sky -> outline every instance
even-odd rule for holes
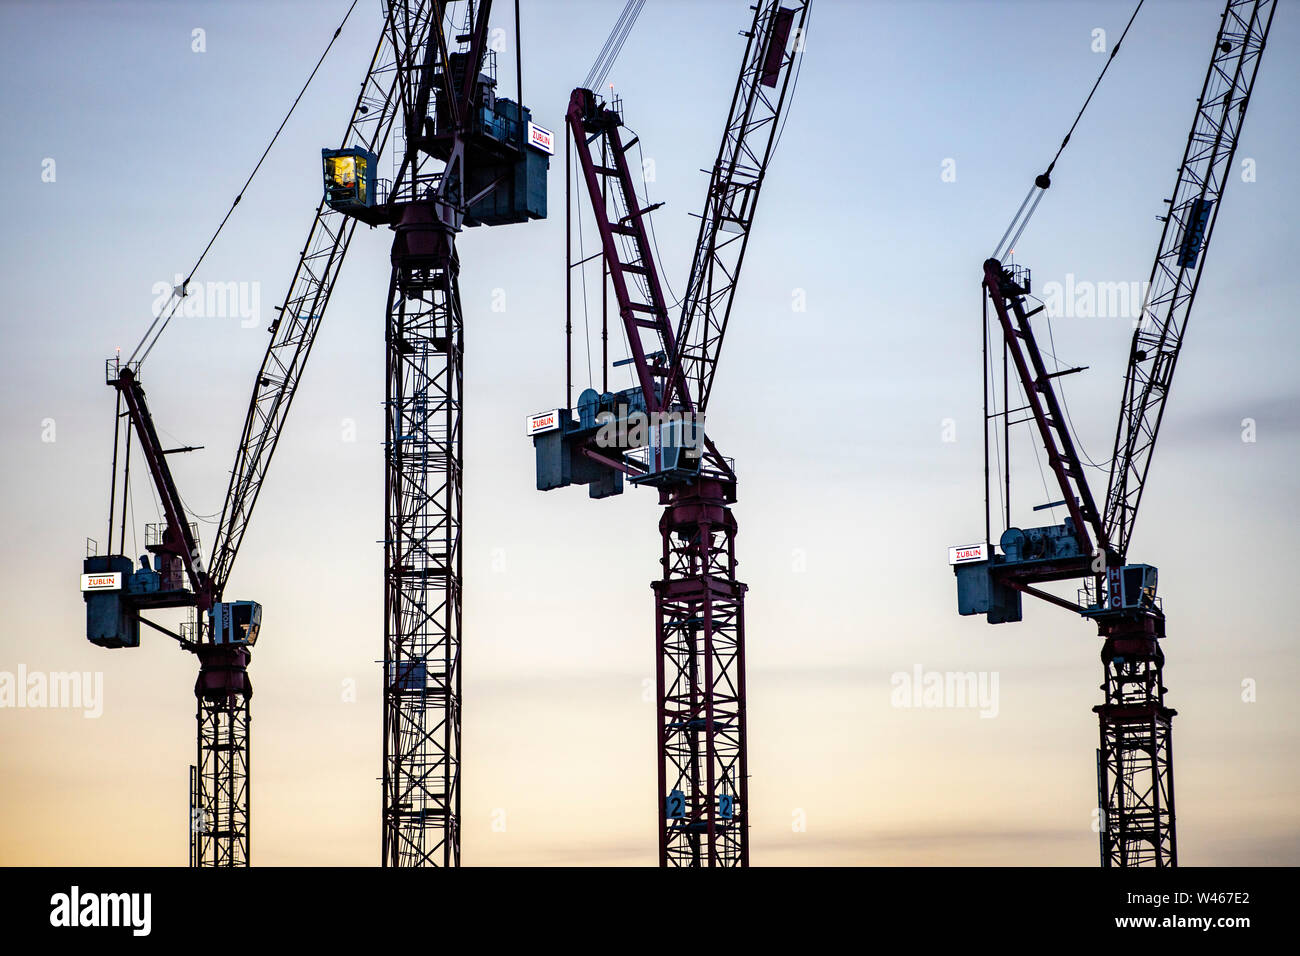
[[[1060,141],[1103,63],[1095,30],[1113,45],[1133,9],[1129,2],[815,2],[795,97],[763,193],[709,414],[709,433],[737,463],[740,576],[746,583],[752,863],[759,865],[1094,865],[1099,639],[1087,622],[1028,601],[1019,625],[958,617],[947,547],[979,540],[983,529],[979,283],[982,262]],[[7,211],[0,232],[7,373],[0,381],[0,500],[8,545],[0,556],[0,672],[102,674],[101,710],[0,707],[0,864],[185,865],[187,766],[194,760],[194,659],[152,632],[132,651],[88,644],[78,578],[86,537],[105,541],[114,405],[102,361],[140,339],[158,293],[192,265],[347,9],[347,2],[175,2],[0,4],[0,87],[7,132]],[[592,502],[581,487],[537,493],[525,415],[564,403],[564,165],[552,162],[547,221],[466,232],[459,241],[466,344],[463,861],[469,865],[652,865],[655,861],[653,580],[658,573],[657,502],[648,491]],[[1182,864],[1300,864],[1300,715],[1293,594],[1298,514],[1297,269],[1300,16],[1289,1],[1276,18],[1200,288],[1130,556],[1161,568]],[[253,860],[260,865],[374,865],[380,856],[383,330],[390,235],[357,232],[226,594],[262,602],[265,617],[253,661]],[[250,386],[320,194],[319,148],[338,144],[380,25],[378,0],[363,0],[196,279],[241,284],[244,311],[175,320],[141,375],[164,439],[204,447],[171,463],[195,515],[219,513]],[[1039,287],[1146,281],[1222,6],[1217,0],[1149,0],[1053,174],[1053,184],[1016,252]],[[743,50],[747,3],[650,0],[609,77],[653,167],[656,234],[670,291],[685,284],[705,186]],[[559,130],[570,89],[581,82],[622,5],[539,0],[523,4],[524,98],[538,123]],[[1066,309],[1051,319],[1055,355],[1090,370],[1063,383],[1077,438],[1092,461],[1109,457],[1132,320]],[[897,707],[892,690],[915,670],[980,674],[997,692],[993,707]],[[1019,458],[1016,521],[1043,499],[1027,449]],[[133,534],[158,517],[144,482],[135,485]],[[586,343],[575,343],[575,386],[587,386]],[[504,89],[513,90],[513,50],[500,57]],[[512,37],[508,3],[494,19]]]

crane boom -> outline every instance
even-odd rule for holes
[[[1029,319],[1046,308],[1041,305],[1031,310],[1026,309],[1027,271],[1005,266],[994,258],[985,261],[984,285],[1002,329],[1004,342],[1024,391],[1026,402],[1046,453],[1048,466],[1052,471],[1071,519],[1080,554],[1089,556],[1095,548],[1104,553],[1108,551],[1108,543],[1084,471],[1053,383],[1053,373],[1048,372]]]
[[[641,207],[626,154],[637,140],[624,141],[619,131],[623,121],[616,110],[599,101],[591,90],[574,89],[566,117],[596,221],[637,376],[648,410],[653,413],[673,407],[673,400],[688,412],[692,407],[690,392],[679,368],[670,371],[669,363],[678,350],[652,249],[646,219],[653,207]],[[592,144],[600,139],[609,166],[598,162]]]
[[[769,0],[755,4],[755,12],[721,142],[711,174],[689,279],[686,287],[676,338],[680,352],[674,363],[685,370],[685,378],[702,414],[707,405],[761,188],[778,134],[796,57],[800,52],[809,2],[783,6],[781,0]]]
[[[1104,514],[1104,528],[1122,563],[1126,556],[1175,369],[1221,199],[1232,164],[1261,56],[1276,8],[1276,0],[1232,0],[1225,9],[1166,217],[1142,312],[1133,336],[1120,414],[1117,427]]]
[[[757,3],[719,149],[712,171],[683,306],[675,333],[672,327],[645,218],[656,206],[641,207],[627,157],[637,138],[623,143],[619,112],[600,102],[591,90],[574,90],[566,118],[597,224],[642,394],[649,413],[669,409],[701,413],[710,393],[763,180],[779,131],[794,63],[802,37],[809,2],[786,7],[778,0]],[[715,448],[709,448],[716,467],[727,467]],[[598,139],[602,145],[600,162],[592,146]]]
[[[109,361],[110,384],[114,386],[122,397],[147,463],[152,482],[157,492],[166,521],[162,544],[168,555],[178,559],[188,578],[200,610],[208,610],[213,597],[209,575],[202,568],[198,541],[189,522],[185,519],[185,509],[166,459],[166,451],[159,440],[143,389],[138,380],[135,367],[131,365],[121,366],[114,360]]]
[[[209,572],[215,592],[219,597],[229,577],[327,306],[357,221],[321,201],[315,213],[284,300],[269,328],[271,337],[254,383],[213,549]],[[394,44],[393,10],[391,6],[341,144],[360,143],[378,156],[390,137],[398,100],[395,92],[402,73],[397,67],[399,50]]]

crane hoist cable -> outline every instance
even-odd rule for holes
[[[585,89],[594,90],[603,83],[620,53],[627,38],[644,5],[645,0],[628,0],[585,79],[583,85]]]
[[[1084,447],[1078,431],[1073,422],[1070,414],[1063,384],[1059,379],[1056,385],[1060,405],[1065,415],[1068,426],[1076,444],[1082,463],[1100,471],[1107,469],[1112,459],[1099,463],[1093,461]],[[1049,334],[1050,353],[1056,366],[1055,371],[1060,371],[1061,363],[1055,353],[1056,349],[1050,313],[1046,313],[1046,323]]]
[[[996,382],[996,370],[994,364],[994,354],[991,345],[991,339],[993,331],[988,322],[988,297],[981,292],[982,306],[984,314],[985,340],[984,338],[985,393],[986,411],[985,422],[986,436],[991,433],[994,445],[994,457],[997,473],[996,486],[998,490],[999,506],[999,515],[1007,512],[1003,491],[1002,463],[1003,459],[1002,444],[998,429],[989,427],[989,422],[998,416],[997,405],[997,390],[995,386],[990,389],[989,384]],[[990,408],[993,414],[987,414]]]
[[[188,293],[188,286],[233,213],[276,142],[342,31],[359,0],[352,0],[350,6],[262,154],[192,268],[179,287],[174,287],[168,301],[155,317],[127,360],[128,365],[135,361],[138,353],[140,364],[146,359]]]
[[[1051,501],[1051,492],[1046,477],[1046,473],[1039,452],[1037,443],[1029,442],[1031,447],[1044,492],[1044,501]],[[1024,385],[1017,375],[1015,379],[1017,386],[1017,392],[1023,407],[1028,407],[1029,401]],[[1054,515],[1057,508],[1065,502],[1059,502],[1043,506],[1049,508]],[[1008,473],[1010,470],[1010,464],[1008,460]],[[1007,451],[1009,457],[1009,445]]]
[[[653,216],[646,216],[647,222],[655,256],[663,283],[673,301],[666,306],[670,312],[678,308],[684,298],[676,294],[667,278],[667,271],[664,267],[663,257],[658,246]],[[639,136],[636,136],[636,144],[641,171],[641,184],[643,196],[646,206],[650,206],[648,183],[645,175],[646,163]]]
[[[1145,0],[1139,0],[1120,37],[1112,49],[1097,79],[1044,173],[1037,176],[994,251],[992,257],[999,260],[1013,251],[1039,204],[1045,192],[1051,185],[1050,176],[1107,72],[1121,48],[1122,44]]]
[[[594,387],[591,350],[591,336],[588,306],[588,296],[586,276],[587,259],[583,234],[581,208],[574,218],[577,224],[579,256],[579,270],[582,288],[582,296],[584,331],[586,350],[588,377],[588,388]],[[581,170],[574,170],[574,182],[580,184]],[[606,281],[606,277],[602,271],[602,283]]]

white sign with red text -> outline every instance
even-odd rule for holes
[[[530,416],[527,421],[527,434],[530,436],[555,430],[560,428],[559,408]]]
[[[527,125],[528,144],[549,155],[554,155],[554,136],[552,132],[531,122]]]
[[[952,565],[971,562],[984,561],[988,559],[988,544],[975,544],[966,546],[953,547],[949,548],[949,561]]]
[[[81,590],[85,592],[89,591],[118,590],[122,589],[122,572],[103,572],[103,573],[81,574]]]

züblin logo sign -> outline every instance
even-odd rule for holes
[[[151,893],[84,893],[74,884],[68,893],[56,893],[51,898],[50,925],[54,927],[131,928],[133,936],[149,936],[151,929]]]

